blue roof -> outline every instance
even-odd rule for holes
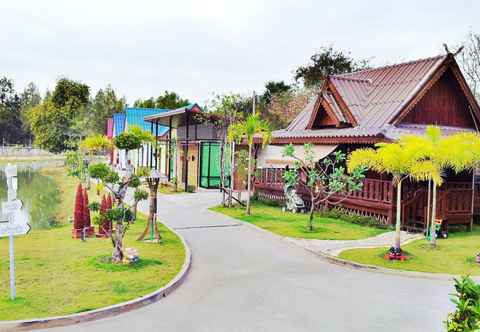
[[[115,113],[113,114],[114,130],[114,137],[117,136],[123,132],[124,132],[125,128],[125,114],[123,113]]]
[[[153,108],[125,108],[126,117],[126,121],[127,127],[130,126],[135,125],[147,131],[151,132],[155,135],[155,125],[151,131],[151,123],[144,120],[145,117],[148,116],[169,111],[169,109]],[[168,127],[166,126],[159,125],[158,130],[158,136],[161,136],[168,132]]]

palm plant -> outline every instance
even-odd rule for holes
[[[479,164],[480,158],[480,140],[478,134],[474,133],[459,133],[449,136],[442,136],[441,128],[434,126],[428,126],[423,136],[409,135],[400,138],[399,142],[407,146],[421,146],[423,155],[421,160],[411,169],[411,176],[419,180],[432,181],[432,205],[427,207],[432,210],[429,216],[431,220],[427,220],[427,232],[429,229],[432,247],[436,245],[436,231],[435,227],[437,196],[437,188],[442,185],[445,172],[449,168],[458,173],[462,171],[475,168]],[[430,192],[428,194],[430,198]]]
[[[394,244],[394,248],[396,252],[400,252],[401,207],[401,202],[402,182],[411,175],[412,169],[417,168],[420,173],[416,176],[423,175],[416,165],[423,156],[422,147],[419,145],[406,145],[398,143],[379,143],[376,145],[377,149],[370,148],[358,149],[351,153],[348,160],[348,167],[350,172],[359,167],[366,167],[378,173],[386,173],[392,175],[392,181],[397,190],[396,201],[396,222]]]
[[[251,190],[252,162],[252,151],[255,137],[259,137],[262,141],[263,146],[269,144],[271,137],[271,132],[269,124],[266,120],[261,120],[258,114],[248,115],[247,120],[231,124],[228,129],[228,138],[229,142],[236,141],[239,143],[245,138],[248,146],[248,160],[247,183],[247,204],[246,211],[249,216],[251,212],[251,206],[250,202]]]

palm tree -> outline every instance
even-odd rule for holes
[[[429,227],[432,247],[436,245],[435,226],[437,197],[437,188],[441,186],[443,182],[443,177],[446,169],[452,169],[457,173],[467,170],[472,170],[480,165],[480,136],[476,133],[459,133],[448,136],[442,136],[441,128],[434,126],[428,126],[423,136],[409,135],[400,138],[399,142],[407,146],[413,145],[422,147],[422,160],[417,163],[411,170],[411,176],[419,180],[427,180],[432,182],[432,203],[430,216],[430,221],[427,220],[427,231]]]
[[[252,150],[255,137],[261,138],[263,147],[264,146],[270,143],[271,137],[271,132],[269,124],[266,120],[261,120],[258,114],[248,116],[246,120],[232,124],[228,129],[228,139],[230,142],[235,141],[240,142],[244,139],[246,139],[248,146],[248,162],[247,185],[247,206],[246,211],[249,216],[251,211],[250,205],[251,187],[252,165]]]
[[[392,181],[397,190],[396,201],[396,222],[394,244],[397,253],[400,251],[401,207],[401,202],[402,182],[411,175],[411,171],[417,164],[423,154],[420,146],[402,144],[398,143],[380,143],[376,145],[377,149],[370,148],[358,149],[352,152],[348,159],[348,167],[350,172],[359,167],[363,166],[378,173],[386,173],[392,175]]]

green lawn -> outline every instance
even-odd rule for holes
[[[344,220],[327,218],[316,215],[314,219],[314,230],[310,231],[307,226],[308,222],[308,214],[294,214],[290,212],[282,212],[281,208],[269,206],[256,202],[252,205],[252,213],[249,217],[245,212],[245,208],[241,207],[234,207],[230,208],[222,207],[215,207],[210,209],[253,224],[282,236],[298,238],[330,240],[349,240],[366,238],[380,234],[387,230],[353,224]]]
[[[472,232],[462,232],[450,233],[448,239],[441,239],[437,241],[437,248],[433,249],[426,240],[419,240],[403,246],[403,249],[410,258],[406,261],[388,261],[383,258],[387,248],[361,249],[354,249],[342,252],[339,256],[344,259],[360,263],[374,265],[394,269],[398,269],[414,271],[459,274],[480,275],[480,264],[475,262],[475,256],[480,250],[480,227],[476,226]]]
[[[126,237],[126,247],[137,247],[142,263],[134,267],[116,266],[102,262],[111,254],[112,247],[109,239],[89,239],[85,242],[71,239],[71,224],[49,230],[35,230],[28,235],[15,238],[17,289],[18,300],[13,301],[9,300],[8,267],[8,240],[0,238],[0,320],[35,318],[81,312],[98,308],[133,299],[151,292],[167,284],[180,270],[185,258],[185,251],[180,239],[174,234],[162,226],[160,230],[163,240],[162,245],[137,242],[136,239],[145,227],[145,220],[143,216],[128,230]],[[76,179],[66,177],[64,170],[50,169],[42,173],[54,177],[64,198],[58,209],[58,219],[65,221],[72,211]],[[91,192],[90,201],[95,200],[95,195]]]

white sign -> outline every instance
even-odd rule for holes
[[[0,237],[14,236],[27,234],[31,228],[28,222],[29,220],[27,212],[22,210],[17,210],[14,212],[9,214],[9,222],[0,222]]]
[[[5,202],[2,203],[2,210],[4,215],[7,215],[21,209],[22,208],[22,204],[21,200],[16,199],[11,201]]]

